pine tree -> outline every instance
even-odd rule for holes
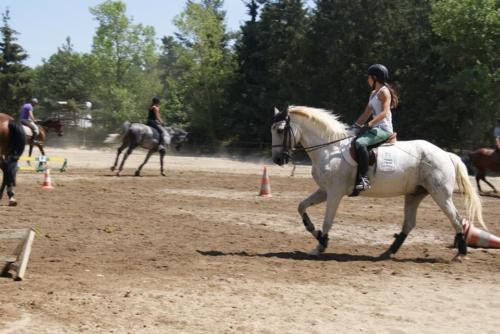
[[[23,65],[23,61],[29,58],[22,46],[16,43],[16,39],[17,32],[9,26],[10,14],[8,10],[2,14],[3,25],[0,29],[1,38],[0,45],[0,111],[12,115],[16,115],[21,104],[30,97],[30,90],[31,72],[28,66]]]

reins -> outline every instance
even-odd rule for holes
[[[291,118],[287,117],[285,127],[284,129],[285,133],[283,140],[283,144],[273,145],[271,147],[282,147],[292,152],[299,151],[311,152],[324,147],[343,141],[343,140],[355,137],[356,136],[351,135],[343,138],[320,144],[305,147],[297,148],[293,147],[293,145],[288,145],[289,137],[293,137],[294,144],[296,144],[295,136],[294,135],[292,129],[290,125],[290,119]],[[291,154],[288,155],[291,157]]]

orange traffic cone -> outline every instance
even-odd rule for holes
[[[271,197],[271,190],[270,185],[269,178],[267,174],[267,169],[264,165],[263,171],[263,175],[261,181],[261,186],[259,194],[259,196],[266,197]]]
[[[47,165],[45,165],[44,170],[44,181],[42,185],[42,188],[45,189],[53,189],[53,187],[51,183],[50,170]]]
[[[500,248],[500,238],[488,232],[482,230],[473,226],[470,222],[463,218],[462,222],[464,229],[464,234],[466,239],[467,245],[472,247],[487,248]]]

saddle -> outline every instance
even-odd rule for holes
[[[384,145],[393,145],[397,140],[397,133],[395,132],[391,134],[387,140],[374,145],[372,145],[368,147],[369,155],[369,166],[372,166],[376,164],[378,153],[378,147]],[[353,140],[350,147],[349,152],[352,159],[357,163],[358,161],[355,145],[355,140]]]
[[[143,124],[149,127],[151,129],[152,133],[153,140],[159,142],[160,136],[160,132],[156,129],[153,127],[146,124]],[[167,133],[167,134],[164,138],[165,144],[169,144],[170,143],[170,139],[168,135],[169,130],[166,127]]]

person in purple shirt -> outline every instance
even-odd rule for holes
[[[33,144],[38,144],[39,129],[38,128],[35,122],[36,121],[33,112],[34,106],[35,108],[38,104],[38,100],[36,98],[32,98],[30,102],[24,104],[21,109],[20,114],[20,120],[23,125],[25,125],[31,129],[33,133],[33,137],[32,140]]]

